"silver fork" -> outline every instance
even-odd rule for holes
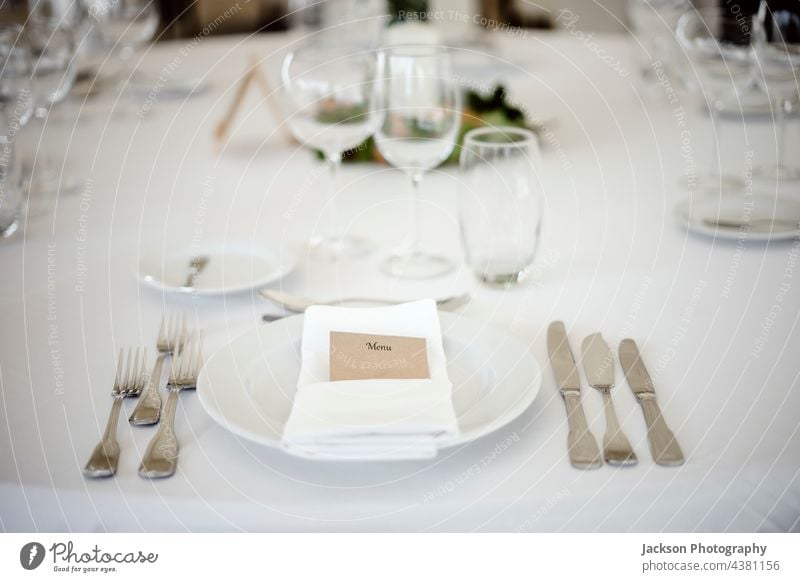
[[[177,347],[185,341],[186,331],[186,314],[179,316],[162,316],[157,342],[157,347],[159,354],[146,387],[129,419],[130,423],[136,425],[151,425],[159,422],[161,411],[161,398],[158,390],[161,377],[163,363],[165,359],[176,351]]]
[[[169,393],[165,407],[165,419],[160,425],[156,434],[149,444],[139,468],[139,476],[146,478],[159,478],[168,477],[174,474],[176,468],[179,450],[178,443],[174,430],[175,415],[180,392],[185,389],[192,389],[196,388],[197,379],[203,363],[203,348],[202,331],[197,336],[182,346],[179,353],[174,357],[167,386]]]
[[[134,354],[130,348],[124,358],[124,349],[120,349],[114,385],[112,393],[114,400],[105,431],[100,442],[95,448],[89,460],[83,470],[84,475],[88,477],[106,477],[114,475],[117,469],[120,451],[116,436],[118,419],[123,398],[130,396],[137,396],[141,393],[145,380],[147,355],[145,350],[137,347]]]

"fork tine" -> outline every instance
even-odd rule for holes
[[[121,388],[122,391],[126,390],[130,384],[131,374],[131,366],[133,354],[132,353],[132,348],[128,348],[127,353],[127,359],[125,369],[125,373]]]
[[[140,355],[141,349],[137,347],[135,351],[132,367],[130,380],[126,388],[128,392],[132,391],[136,385],[138,378]]]
[[[119,390],[121,381],[121,377],[123,365],[123,348],[120,348],[118,356],[116,373],[115,378],[114,387],[114,391]]]
[[[162,316],[158,334],[158,338],[157,343],[159,344],[163,343],[167,341],[168,333],[168,325],[167,316],[163,313]]]
[[[182,312],[180,319],[180,329],[177,331],[178,339],[177,341],[182,344],[187,341],[187,327],[186,314]]]
[[[146,347],[143,351],[143,355],[141,365],[138,376],[138,380],[136,384],[136,391],[140,392],[143,390],[146,379],[147,371],[147,350]]]

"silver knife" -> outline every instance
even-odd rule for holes
[[[555,321],[548,327],[547,342],[551,365],[557,385],[565,401],[569,426],[568,445],[570,460],[574,467],[582,469],[594,469],[602,466],[602,459],[595,438],[589,430],[585,415],[580,401],[580,380],[563,322]]]
[[[632,339],[625,339],[620,343],[619,357],[630,387],[639,400],[642,406],[646,423],[648,428],[648,436],[652,457],[657,464],[668,466],[680,465],[684,463],[684,456],[674,436],[664,420],[657,402],[652,381],[641,359],[637,346]]]
[[[606,430],[603,441],[604,460],[611,465],[619,465],[628,466],[637,464],[637,458],[628,440],[622,431],[616,413],[611,396],[611,388],[615,386],[614,361],[612,352],[600,333],[596,333],[586,337],[582,343],[582,362],[587,379],[590,385],[601,392],[604,400],[604,411],[606,422]]]

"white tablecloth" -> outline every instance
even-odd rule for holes
[[[508,292],[480,288],[463,267],[452,277],[421,283],[396,282],[380,274],[376,266],[404,232],[406,184],[400,172],[383,166],[346,167],[342,174],[342,211],[350,230],[375,239],[376,250],[369,258],[335,267],[309,262],[302,245],[322,211],[324,176],[308,153],[285,142],[255,91],[226,146],[216,151],[210,137],[253,53],[274,78],[287,39],[268,35],[158,44],[142,57],[138,67],[156,77],[165,69],[185,77],[204,75],[210,86],[208,93],[183,102],[157,97],[143,120],[129,103],[112,115],[113,98],[88,100],[75,126],[76,105],[66,108],[51,135],[67,144],[72,172],[87,179],[83,193],[61,199],[53,215],[28,221],[23,237],[1,243],[0,320],[2,324],[0,426],[0,526],[3,530],[518,531],[767,531],[800,529],[800,391],[798,387],[798,243],[738,244],[689,235],[672,219],[672,206],[685,195],[681,183],[687,134],[697,165],[707,164],[708,120],[686,101],[684,127],[665,89],[638,80],[628,38],[595,35],[590,43],[568,34],[498,35],[497,52],[512,64],[485,69],[487,83],[502,79],[532,115],[550,122],[553,134],[544,139],[546,225],[532,283]],[[135,471],[153,430],[120,423],[121,463],[116,479],[85,480],[80,470],[104,426],[118,347],[153,344],[162,312],[184,310],[207,331],[208,352],[258,324],[262,313],[276,308],[251,295],[222,298],[174,298],[141,285],[135,275],[139,255],[170,243],[225,239],[281,245],[298,253],[298,269],[276,287],[322,299],[353,294],[394,297],[440,296],[469,289],[474,299],[461,313],[508,330],[526,343],[544,368],[542,388],[532,407],[506,429],[428,461],[372,464],[313,463],[243,441],[212,422],[192,392],[181,395],[176,431],[182,446],[178,472],[171,480],[145,481]],[[583,336],[601,330],[612,345],[628,335],[636,339],[654,376],[663,411],[688,457],[683,468],[658,468],[650,458],[641,411],[617,368],[616,409],[641,461],[636,468],[580,472],[566,459],[566,413],[547,364],[544,332],[553,319],[564,319],[576,352]],[[425,244],[461,262],[455,214],[458,174],[449,168],[429,174],[423,183]],[[584,405],[597,438],[604,433],[601,397],[584,387]],[[768,124],[756,125],[746,136],[759,154],[775,141]],[[600,57],[621,58],[627,77]]]

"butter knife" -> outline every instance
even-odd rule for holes
[[[548,350],[552,370],[558,387],[565,401],[569,426],[568,445],[570,460],[573,466],[580,469],[595,469],[602,466],[602,458],[595,439],[589,428],[582,406],[580,398],[580,380],[563,322],[555,321],[548,327],[547,340]]]
[[[637,346],[632,339],[625,339],[620,343],[619,357],[629,385],[641,404],[648,429],[648,436],[652,457],[657,464],[668,466],[676,466],[684,463],[684,456],[673,434],[666,424],[656,400],[656,396],[651,378],[641,359]]]
[[[628,440],[621,429],[611,396],[611,390],[615,385],[614,360],[612,352],[600,333],[596,333],[586,337],[582,343],[582,355],[581,359],[589,385],[601,392],[604,403],[604,412],[606,423],[606,429],[603,441],[603,452],[606,463],[613,465],[631,466],[637,464],[637,458]]]

